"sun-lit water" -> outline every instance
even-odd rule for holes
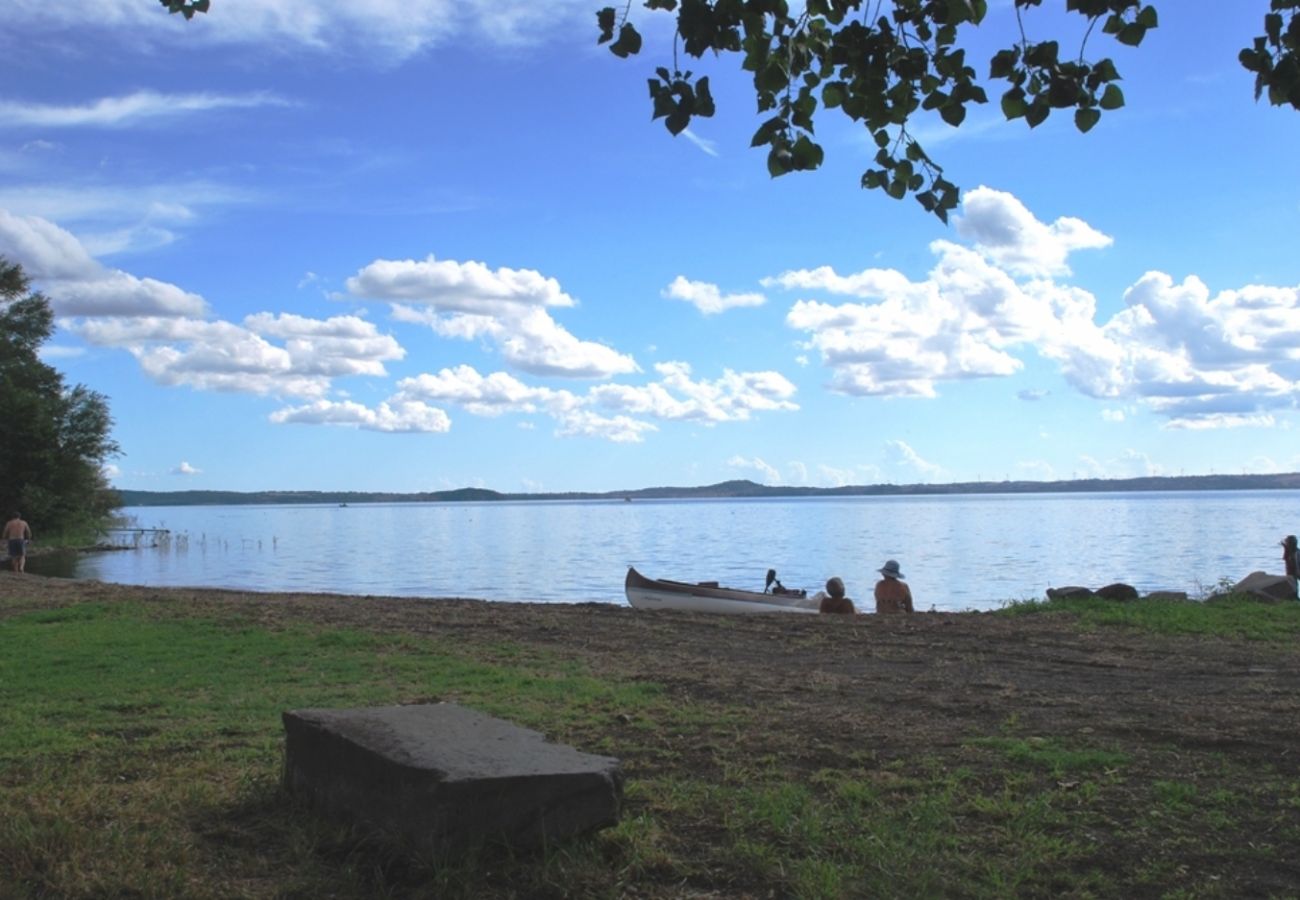
[[[1280,537],[1300,531],[1300,491],[1260,491],[715,500],[389,504],[326,506],[151,507],[124,510],[141,527],[169,528],[171,538],[160,546],[84,556],[76,564],[75,576],[131,584],[431,597],[456,596],[507,600],[624,602],[623,580],[629,564],[649,576],[761,589],[769,566],[788,587],[817,588],[832,574],[844,578],[851,598],[867,598],[885,559],[898,559],[920,609],[991,609],[1008,600],[1041,597],[1048,586],[1100,586],[1122,580],[1144,591],[1166,589],[1199,594],[1225,577],[1236,580],[1254,570],[1280,571]]]

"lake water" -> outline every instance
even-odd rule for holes
[[[885,559],[898,559],[920,609],[992,609],[1009,600],[1040,598],[1049,586],[1081,585],[1095,587],[1122,580],[1142,590],[1184,590],[1196,597],[1225,577],[1235,581],[1254,570],[1281,571],[1279,539],[1300,530],[1300,491],[1246,491],[709,500],[362,504],[347,506],[199,506],[124,509],[137,526],[169,529],[171,538],[158,546],[87,555],[59,574],[129,584],[430,597],[455,596],[506,600],[625,603],[622,584],[629,564],[646,575],[685,581],[716,580],[730,586],[762,589],[766,569],[776,568],[785,586],[818,589],[831,574],[843,577],[850,597],[868,599]],[[28,562],[34,572],[44,567],[39,556]]]

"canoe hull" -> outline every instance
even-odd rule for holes
[[[709,585],[693,584],[647,578],[630,567],[625,583],[626,598],[633,608],[646,610],[665,609],[699,612],[741,614],[785,613],[818,613],[818,608],[815,599],[790,594],[786,595],[769,594]]]

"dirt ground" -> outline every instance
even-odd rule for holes
[[[658,682],[686,696],[781,710],[801,732],[836,744],[849,718],[860,743],[886,756],[906,754],[972,734],[995,735],[1013,714],[1024,733],[1046,735],[1089,734],[1090,742],[1147,743],[1219,750],[1300,771],[1300,654],[1295,647],[1247,641],[1152,636],[1117,629],[1081,630],[1071,617],[1058,615],[1006,617],[990,613],[920,613],[904,617],[727,616],[644,611],[604,604],[541,604],[297,594],[257,594],[205,589],[163,589],[49,579],[18,577],[0,573],[0,597],[36,596],[41,606],[100,600],[134,599],[240,615],[271,625],[305,620],[361,629],[433,634],[466,643],[515,643],[549,649],[587,662],[594,670]]]
[[[734,616],[640,611],[608,605],[573,605],[288,594],[252,594],[217,590],[158,589],[47,579],[0,574],[0,591],[10,615],[28,607],[123,599],[200,608],[217,616],[236,613],[272,627],[301,621],[451,638],[464,645],[516,643],[584,661],[594,672],[655,681],[682,698],[743,705],[769,720],[771,727],[748,738],[755,747],[798,759],[810,771],[831,764],[848,747],[869,751],[882,761],[936,757],[957,760],[972,738],[1009,734],[1042,736],[1074,746],[1117,748],[1130,757],[1130,775],[1156,779],[1218,766],[1217,785],[1249,795],[1251,771],[1266,770],[1280,783],[1300,781],[1300,648],[1275,643],[1153,636],[1115,628],[1086,631],[1070,616],[1058,614],[1010,617],[989,613],[922,613],[900,617]],[[1230,880],[1265,894],[1289,894],[1300,886],[1300,856],[1284,853],[1250,872],[1227,873]],[[710,765],[706,751],[697,749],[701,768]]]

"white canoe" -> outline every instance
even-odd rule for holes
[[[626,598],[632,607],[638,609],[668,609],[720,613],[818,613],[819,600],[796,593],[776,594],[721,587],[714,582],[693,584],[666,580],[649,579],[630,567],[625,582]]]

